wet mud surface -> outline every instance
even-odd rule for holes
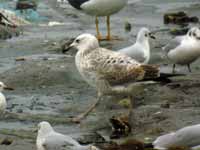
[[[49,19],[23,27],[23,35],[7,40],[0,41],[0,80],[16,89],[13,91],[5,91],[8,103],[7,113],[0,118],[0,140],[7,137],[11,138],[14,142],[10,145],[0,145],[0,150],[36,150],[35,143],[37,123],[44,120],[50,121],[57,131],[71,135],[75,138],[80,138],[82,134],[96,131],[109,140],[109,136],[111,133],[111,127],[109,122],[109,118],[114,115],[128,112],[128,108],[120,103],[121,98],[117,97],[110,98],[106,97],[94,111],[80,124],[76,124],[70,123],[69,118],[82,112],[96,99],[96,90],[83,81],[76,68],[74,62],[75,50],[62,55],[61,46],[63,42],[75,37],[80,34],[87,32],[95,34],[94,18],[91,17],[76,10],[67,4],[62,7],[56,7],[54,0],[45,0],[39,3],[38,12],[43,16]],[[173,78],[173,82],[166,85],[154,85],[146,88],[142,94],[136,97],[136,107],[134,108],[137,119],[137,123],[133,130],[133,134],[129,136],[143,140],[148,139],[151,141],[157,136],[177,129],[187,125],[192,125],[200,122],[200,94],[199,90],[200,84],[200,69],[199,71],[200,59],[192,65],[193,73],[188,73],[187,68],[180,66],[177,67],[177,72],[186,73],[186,76]],[[200,1],[196,0],[186,1],[188,0],[181,0],[174,2],[174,0],[166,0],[165,2],[158,0],[143,0],[135,4],[134,1],[130,0],[127,7],[111,18],[112,33],[123,39],[122,41],[101,42],[101,46],[115,50],[129,45],[135,41],[135,36],[140,27],[146,26],[152,30],[158,30],[168,28],[179,28],[179,26],[163,25],[163,14],[170,11],[179,11],[184,10],[192,16],[199,16]],[[162,56],[161,47],[167,43],[172,37],[168,32],[157,32],[155,41],[151,40],[151,53],[152,51],[151,63],[160,64],[165,72],[171,72],[171,64],[165,65],[168,63]],[[102,34],[106,34],[105,22],[104,18],[100,18],[100,27]],[[52,26],[47,26],[48,21],[55,21],[62,22],[64,25]],[[124,28],[127,21],[132,25],[132,32],[126,32]]]

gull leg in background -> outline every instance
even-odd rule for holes
[[[175,70],[176,64],[173,64],[172,71],[172,73],[175,73]]]
[[[101,41],[102,37],[99,30],[99,24],[98,17],[96,15],[95,21],[96,27],[96,31],[97,35],[96,36],[99,41],[100,39]]]
[[[191,69],[190,64],[187,65],[187,66],[190,73],[192,72]]]
[[[106,17],[107,27],[107,35],[106,39],[109,40],[111,40],[111,35],[110,22],[110,16],[108,16]]]

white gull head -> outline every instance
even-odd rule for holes
[[[142,43],[147,41],[148,43],[149,38],[154,38],[152,39],[156,38],[150,34],[152,33],[149,31],[150,30],[144,27],[142,28],[141,28],[137,35],[137,39],[136,42],[138,42]]]
[[[0,82],[0,91],[1,93],[4,89],[4,88],[8,87],[2,82]]]
[[[96,37],[90,34],[86,33],[87,34],[82,34],[77,37],[70,46],[71,47],[73,47],[79,50],[84,51],[88,51],[93,50],[99,47],[99,45],[98,41]]]

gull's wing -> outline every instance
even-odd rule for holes
[[[79,146],[79,145],[75,140],[68,136],[64,135],[54,132],[51,133],[47,136],[46,136],[44,141],[43,144],[42,144],[45,149],[46,150],[64,150],[68,149],[69,150],[73,148],[74,147]]]
[[[138,61],[139,62],[143,63],[145,60],[145,58],[143,50],[144,48],[139,44],[136,43],[133,45],[119,50],[118,52],[125,54],[134,59]]]
[[[99,49],[94,50],[89,54],[88,54],[86,58],[87,62],[84,66],[84,69],[87,70],[95,72],[99,78],[103,78],[107,80],[109,83],[113,84],[117,84],[124,83],[130,81],[140,81],[146,79],[157,78],[159,75],[159,70],[158,66],[146,65],[142,65],[130,57],[126,55],[116,52],[101,48],[97,48]]]
[[[154,147],[159,149],[163,148],[167,148],[174,145],[181,146],[194,147],[200,145],[200,131],[199,133],[200,128],[200,124],[197,125],[189,126],[181,129],[175,132],[164,135],[157,138],[153,143]]]
[[[183,128],[179,130],[175,133],[174,139],[177,144],[177,145],[181,145],[185,146],[192,147],[196,146],[200,144],[200,124],[195,125],[191,126],[190,126]]]
[[[185,38],[185,36],[179,36],[177,37],[176,37],[173,39],[166,45],[162,48],[165,53],[167,54],[169,51],[174,49],[180,45],[181,43]]]
[[[175,133],[173,132],[171,133],[170,133],[160,136],[153,142],[154,148],[159,149],[164,149],[171,146],[172,144],[173,146],[174,139],[173,141],[173,137]]]

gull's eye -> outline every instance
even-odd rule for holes
[[[77,43],[80,43],[80,40],[78,39],[77,38],[75,42]]]
[[[145,37],[148,37],[148,34],[145,34]]]
[[[196,33],[193,33],[193,36],[196,37]]]

